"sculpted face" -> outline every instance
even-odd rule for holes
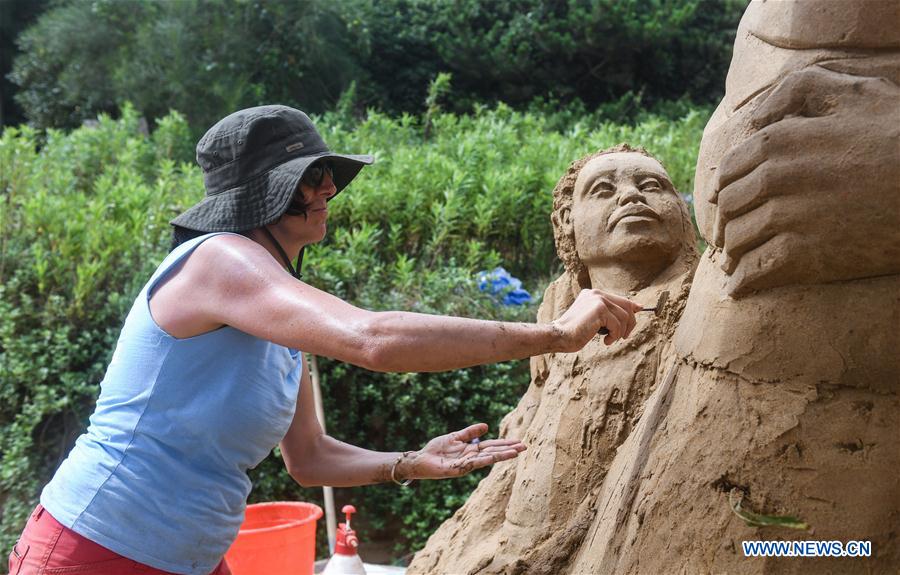
[[[571,217],[574,229],[576,249],[580,259],[589,269],[593,263],[615,261],[656,260],[662,258],[674,259],[680,249],[683,223],[676,192],[667,173],[659,162],[640,153],[618,152],[599,156],[591,160],[581,169],[575,184]]]

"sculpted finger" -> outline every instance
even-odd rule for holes
[[[817,121],[806,118],[789,118],[751,137],[770,142],[764,146],[771,158],[765,160],[748,173],[719,190],[712,241],[713,245],[721,248],[726,245],[725,228],[730,221],[757,208],[774,197],[797,193],[820,167],[808,160],[816,155],[807,143],[803,149],[807,160],[797,156],[796,149],[804,143],[815,142],[821,129]],[[783,158],[792,158],[788,162]]]
[[[788,218],[780,202],[772,200],[749,212],[729,222],[726,227],[724,248],[725,258],[722,264],[722,270],[729,274],[733,273],[744,254],[762,245],[781,232],[787,229],[786,222]]]
[[[452,434],[453,439],[467,443],[474,439],[479,437],[488,431],[488,426],[484,423],[478,423],[469,426]]]
[[[758,142],[752,146],[762,148],[769,157],[741,177],[731,181],[717,192],[717,205],[712,242],[716,247],[724,247],[724,229],[730,220],[758,207],[770,197],[795,191],[793,183],[807,175],[804,166],[796,161],[786,162],[782,159],[792,157],[793,153],[784,153],[788,149],[795,148],[805,142],[815,141],[817,126],[807,118],[790,118],[751,137]]]
[[[772,154],[772,127],[767,127],[752,135],[729,149],[723,157],[716,171],[717,184],[716,191],[710,203],[717,204],[720,191],[733,182],[745,177],[755,169]]]
[[[716,247],[724,248],[726,244],[726,229],[733,219],[762,205],[771,193],[771,185],[769,181],[772,176],[768,166],[764,164],[740,180],[734,182],[719,192],[719,202],[716,214],[712,242]]]
[[[806,102],[807,95],[813,82],[814,67],[809,67],[789,74],[779,83],[753,112],[751,116],[751,123],[758,129],[782,120],[786,115],[798,115],[803,108]]]
[[[790,115],[813,117],[819,117],[831,114],[837,104],[836,96],[849,90],[858,91],[867,84],[865,79],[854,75],[833,71],[816,64],[790,74],[780,83],[754,112],[751,117],[752,124],[758,128],[778,122]]]
[[[732,274],[728,278],[725,288],[727,293],[734,298],[739,298],[758,290],[790,284],[796,281],[797,262],[791,263],[789,258],[783,257],[788,250],[797,249],[798,238],[793,234],[785,233],[774,237],[744,255]]]

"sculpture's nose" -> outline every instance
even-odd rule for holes
[[[619,187],[619,192],[617,202],[621,206],[631,203],[646,203],[646,199],[642,192],[634,185],[628,184]]]

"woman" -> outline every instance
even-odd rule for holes
[[[299,281],[288,256],[325,237],[328,200],[344,188],[372,157],[332,154],[305,113],[282,106],[265,106],[235,112],[212,127],[197,145],[197,157],[205,176],[206,198],[174,220],[176,245],[140,293],[125,322],[89,426],[42,493],[41,500],[10,557],[10,573],[55,573],[58,568],[94,573],[229,573],[222,557],[237,534],[251,485],[246,473],[280,443],[287,470],[302,485],[354,486],[380,482],[453,477],[515,456],[526,447],[517,440],[472,441],[488,430],[483,423],[432,440],[420,451],[385,453],[365,450],[325,436],[315,416],[310,381],[300,349],[378,371],[439,371],[554,352],[577,351],[604,326],[608,328],[607,344],[631,333],[639,306],[616,296],[586,289],[560,319],[549,325],[516,324],[399,312],[370,313]]]

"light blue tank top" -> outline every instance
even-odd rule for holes
[[[101,386],[100,395],[88,428],[41,494],[41,504],[62,524],[112,551],[159,569],[185,574],[206,575],[215,568],[238,533],[251,485],[246,471],[262,461],[285,435],[294,415],[302,367],[300,353],[227,326],[195,337],[178,340],[159,328],[149,312],[149,295],[162,278],[204,241],[217,234],[207,234],[178,246],[162,263],[140,293],[128,315]]]

